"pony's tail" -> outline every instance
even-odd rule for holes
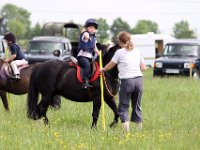
[[[28,94],[27,109],[27,114],[28,118],[35,119],[33,120],[39,119],[41,118],[38,110],[37,105],[38,101],[39,93],[37,86],[35,82],[35,77],[37,73],[36,72],[37,69],[34,69],[31,75],[30,80]]]

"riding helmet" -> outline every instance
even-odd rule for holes
[[[11,41],[12,43],[16,43],[16,38],[15,34],[11,32],[7,32],[4,36],[4,39],[8,41]]]
[[[98,24],[96,20],[94,19],[88,19],[85,23],[85,27],[92,26],[94,26],[97,30],[98,28]]]

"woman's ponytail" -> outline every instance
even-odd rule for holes
[[[131,34],[127,32],[123,31],[124,32],[120,32],[118,38],[121,43],[123,43],[126,49],[131,50],[135,47],[134,46],[131,36]]]

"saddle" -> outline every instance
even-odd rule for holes
[[[0,78],[4,80],[6,80],[6,79],[11,77],[13,74],[13,72],[9,63],[4,63],[1,68],[0,73]],[[28,67],[30,65],[23,65],[19,67],[18,66],[19,72],[23,69]]]
[[[100,68],[98,63],[94,61],[90,64],[92,65],[91,68],[91,73],[90,77],[89,82],[92,82],[96,80],[99,76],[99,68]],[[83,70],[78,64],[71,61],[70,63],[69,61],[69,66],[77,68],[76,69],[76,76],[79,82],[83,83],[83,78],[82,80],[83,74]]]

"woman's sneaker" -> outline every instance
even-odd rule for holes
[[[129,125],[129,121],[125,121],[127,122],[122,123],[122,127],[125,132],[129,132],[130,128]]]
[[[136,122],[136,129],[138,130],[142,130],[142,122],[138,122],[137,124]]]

